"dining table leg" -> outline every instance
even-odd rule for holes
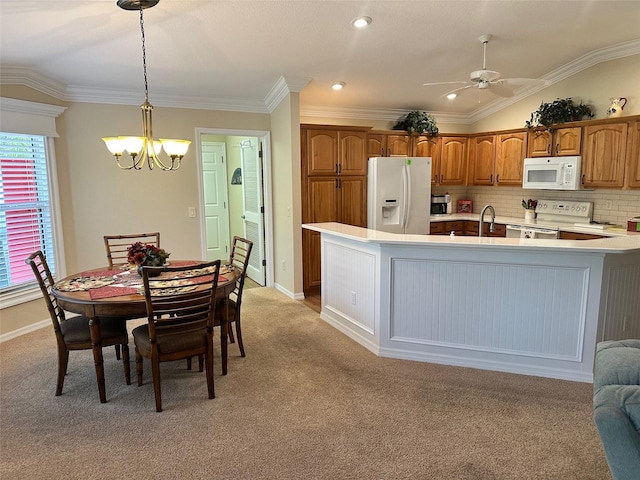
[[[92,310],[85,315],[90,318],[89,319],[90,334],[98,387],[100,402],[102,403],[106,403],[106,394],[104,370],[102,346],[101,335],[100,320]]]

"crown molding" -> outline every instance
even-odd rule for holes
[[[311,78],[301,77],[289,77],[281,76],[274,85],[265,98],[264,103],[269,113],[272,113],[280,103],[289,93],[296,92],[300,92],[311,80]]]
[[[10,112],[44,116],[45,117],[56,118],[67,109],[67,107],[28,101],[2,97],[0,99],[0,110],[4,112]]]
[[[405,109],[378,109],[358,107],[332,107],[305,105],[300,105],[300,117],[319,117],[370,120],[393,122],[404,116],[412,110]],[[446,123],[464,124],[469,123],[468,115],[445,112],[426,112],[434,116],[437,122]]]
[[[66,92],[66,85],[62,83],[50,79],[28,68],[12,66],[3,66],[0,70],[0,84],[13,84],[24,85],[46,94],[62,101],[66,100],[65,96]]]

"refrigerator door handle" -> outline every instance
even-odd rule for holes
[[[403,234],[407,226],[408,220],[408,212],[410,211],[411,205],[410,201],[411,197],[411,182],[409,167],[405,164],[402,171],[403,193],[403,206],[402,219],[401,226],[403,230]]]

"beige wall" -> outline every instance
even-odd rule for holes
[[[293,93],[282,101],[272,114],[272,181],[273,203],[274,245],[274,274],[277,287],[297,297],[302,295],[301,181],[299,127],[299,94]]]
[[[369,127],[374,130],[392,130],[394,126],[401,117],[400,115],[396,120],[390,121],[367,119],[359,119],[351,118],[347,119],[341,118],[317,117],[306,115],[300,115],[300,123],[304,124],[323,125],[358,126]],[[471,133],[471,124],[462,123],[444,122],[436,119],[439,131],[443,133]]]

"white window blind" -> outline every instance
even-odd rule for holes
[[[44,136],[4,133],[0,133],[0,292],[5,292],[17,287],[36,282],[29,266],[25,264],[25,259],[36,250],[42,250],[53,273],[55,273],[56,262],[52,228],[51,207],[49,197],[49,181],[47,173],[46,140]]]

